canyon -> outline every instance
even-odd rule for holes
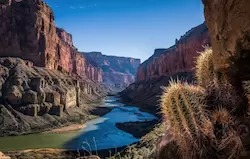
[[[138,105],[144,110],[149,111],[154,113],[158,112],[157,105],[158,105],[159,97],[162,92],[162,87],[167,85],[171,79],[177,79],[192,82],[194,77],[193,74],[193,70],[195,66],[195,59],[199,54],[199,52],[203,51],[205,46],[210,46],[210,39],[206,25],[205,23],[193,28],[184,34],[180,39],[176,41],[175,45],[167,49],[156,49],[153,55],[139,66],[137,74],[137,78],[136,82],[132,84],[127,88],[123,91],[120,94],[124,101],[130,103]]]
[[[136,71],[140,63],[139,59],[103,55],[97,52],[85,53],[81,52],[74,46],[72,35],[61,28],[55,26],[55,20],[53,12],[49,6],[42,0],[33,0],[17,1],[8,0],[0,4],[0,19],[2,23],[0,25],[0,120],[0,135],[16,135],[50,130],[54,128],[77,122],[84,122],[91,118],[91,114],[96,108],[101,100],[109,93],[116,93],[122,90],[135,81]]]
[[[55,27],[54,16],[52,11],[47,4],[40,0],[28,0],[19,2],[11,1],[6,5],[1,6],[0,14],[1,14],[0,18],[1,22],[0,27],[0,57],[18,57],[33,62],[35,66],[43,67],[56,70],[62,70],[70,73],[74,73],[84,78],[88,78],[94,81],[101,82],[102,80],[101,69],[90,64],[83,55],[79,53],[73,44],[71,35],[62,29]]]
[[[87,111],[95,108],[95,104],[107,94],[102,83],[102,71],[100,67],[93,66],[74,46],[71,35],[64,30],[55,26],[53,11],[50,8],[43,0],[35,0],[15,1],[7,0],[0,4],[0,77],[0,126],[0,135],[16,135],[43,131],[77,122],[82,122],[92,118]]]
[[[107,86],[111,91],[112,92],[116,93],[121,91],[131,84],[131,83],[135,82],[137,70],[139,65],[141,64],[140,59],[125,57],[110,56],[104,55],[100,52],[91,52],[87,53],[83,53],[86,58],[90,61],[91,61],[93,65],[100,67],[102,70],[103,80],[103,84]]]

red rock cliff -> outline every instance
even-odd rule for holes
[[[56,30],[57,34],[61,40],[70,46],[73,47],[73,42],[72,39],[73,41],[72,35],[68,33],[64,30],[61,28],[56,28]]]
[[[138,59],[127,57],[123,57],[111,56],[103,55],[102,53],[98,52],[92,52],[88,53],[83,53],[86,58],[90,61],[91,61],[93,65],[97,65],[98,66],[102,69],[103,75],[103,83],[106,85],[116,89],[118,91],[120,91],[127,87],[127,86],[135,81],[135,77],[137,70],[137,69],[140,64],[140,59]]]
[[[195,65],[195,58],[199,54],[198,52],[203,50],[203,46],[210,44],[210,40],[207,28],[204,23],[187,32],[184,36],[181,37],[179,41],[176,41],[176,44],[168,49],[164,50],[165,49],[156,49],[154,55],[152,56],[138,67],[137,79],[138,81],[156,78],[163,76],[170,76],[175,74],[179,72],[191,72]]]
[[[55,27],[54,20],[54,16],[52,11],[47,4],[40,0],[24,0],[20,2],[13,2],[9,1],[6,5],[0,7],[0,56],[3,57],[7,56],[10,57],[19,57],[23,59],[32,61],[36,66],[45,67],[51,69],[61,69],[66,71],[70,73],[72,72],[95,81],[102,82],[102,76],[101,69],[97,68],[93,66],[86,60],[84,56],[79,54],[73,44],[71,35],[63,30]]]
[[[172,79],[176,80],[177,79],[183,80],[189,82],[193,81],[192,69],[194,68],[195,64],[195,57],[197,57],[199,53],[198,52],[203,50],[202,46],[210,44],[210,39],[208,34],[208,30],[205,24],[201,24],[187,32],[185,35],[180,38],[180,40],[176,40],[176,44],[168,49],[156,49],[154,54],[150,58],[140,65],[138,70],[137,77],[137,81],[129,86],[125,90],[120,93],[120,95],[124,101],[138,106],[142,109],[153,113],[160,114],[156,111],[160,110],[156,107],[159,105],[160,97],[163,91],[162,86],[167,86]]]

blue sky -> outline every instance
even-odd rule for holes
[[[56,25],[63,28],[74,36],[73,37],[74,45],[81,51],[89,52],[92,51],[99,51],[108,55],[126,56],[139,58],[143,61],[152,55],[155,48],[167,48],[174,44],[176,38],[178,38],[191,28],[200,24],[204,21],[203,12],[203,6],[201,0],[45,0],[52,8],[55,14]]]

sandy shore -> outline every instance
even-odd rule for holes
[[[86,125],[82,124],[74,124],[70,125],[62,127],[47,131],[43,132],[44,133],[62,133],[67,132],[80,130],[86,127]]]

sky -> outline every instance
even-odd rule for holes
[[[104,53],[102,54],[139,58],[143,61],[150,57],[154,53],[154,49],[159,48],[167,48],[171,46],[175,43],[175,38],[179,39],[181,35],[182,35],[193,27],[203,23],[204,19],[203,12],[203,6],[201,0],[45,0],[54,11],[56,24],[57,26],[62,28],[73,35],[73,41],[78,50],[85,52],[98,51]]]

